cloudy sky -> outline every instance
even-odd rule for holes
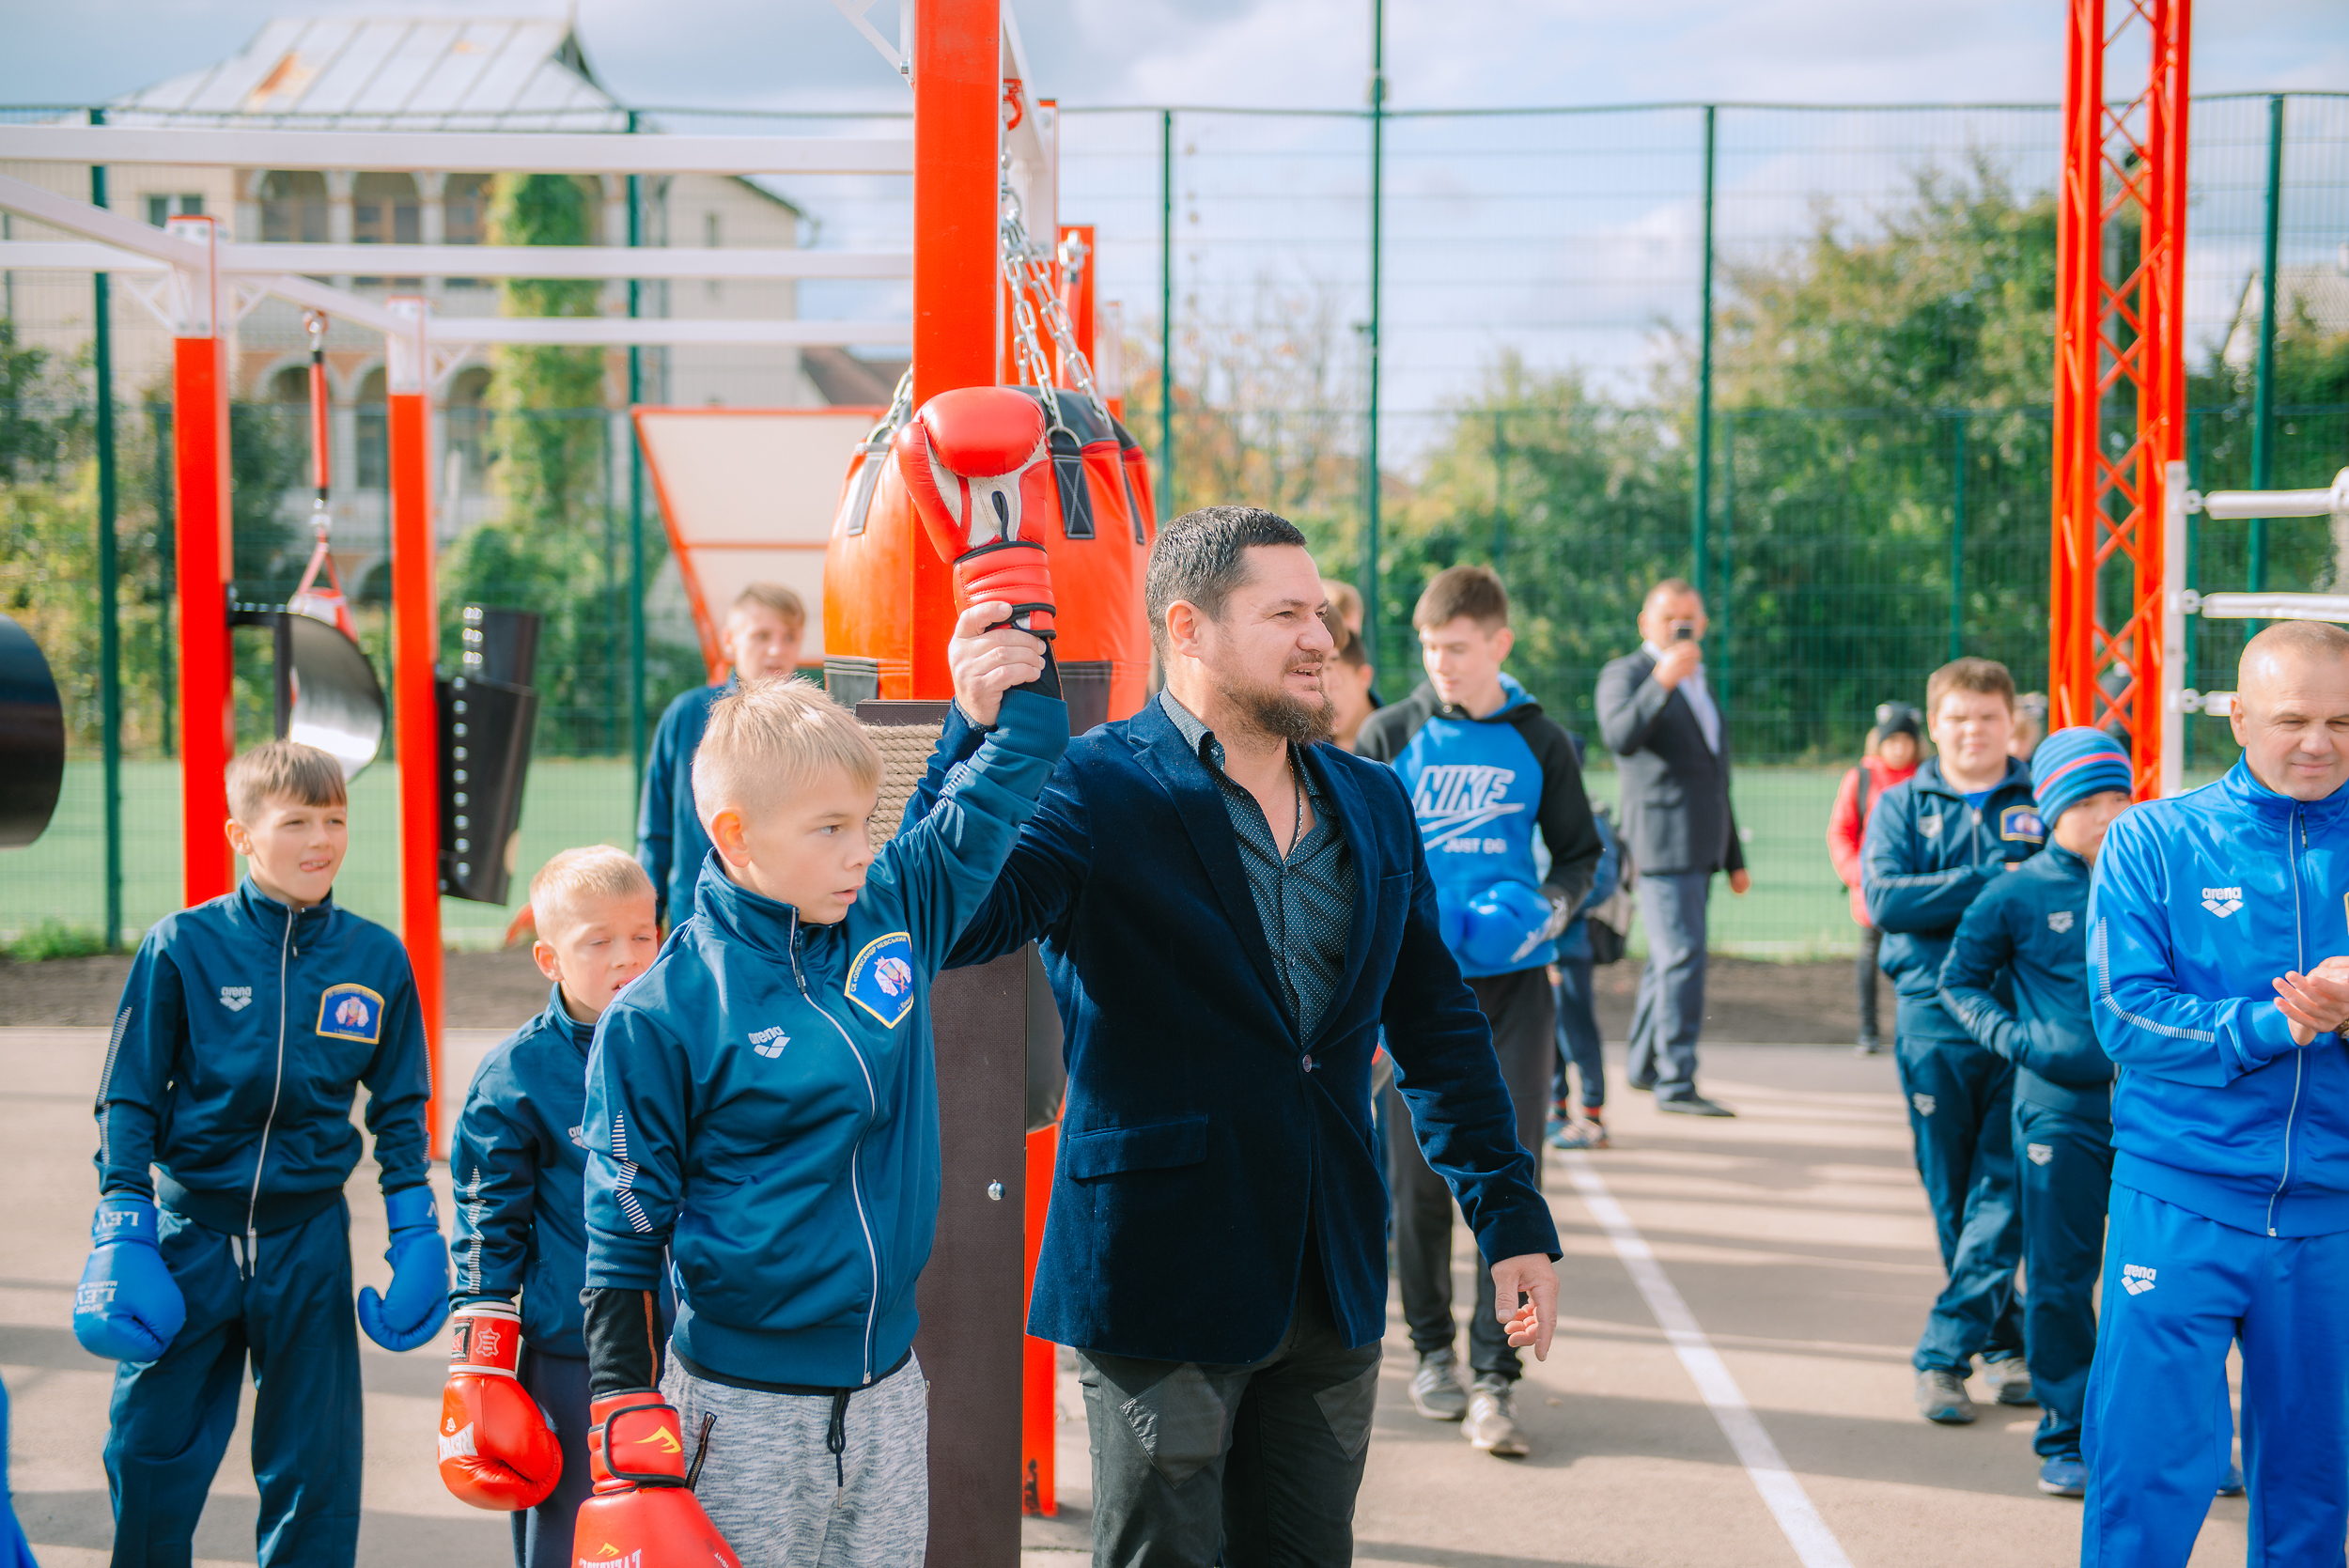
[[[2061,94],[2064,0],[1519,0],[1469,7],[1434,0],[1387,0],[1392,91],[1400,107],[1703,100],[1838,102],[1932,100],[2049,101]],[[1025,0],[1019,12],[1037,75],[1066,102],[1351,106],[1361,101],[1368,59],[1368,0]],[[574,8],[594,66],[622,98],[641,103],[853,107],[901,101],[902,90],[825,0],[582,0]],[[269,17],[280,14],[562,14],[566,7],[535,0],[0,0],[0,101],[73,103],[107,98],[228,54]],[[2349,87],[2349,8],[2337,0],[2204,0],[2193,46],[2198,91]],[[895,0],[876,0],[873,18],[893,36]]]

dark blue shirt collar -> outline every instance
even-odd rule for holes
[[[538,1020],[543,1027],[570,1040],[582,1051],[583,1059],[592,1039],[595,1027],[594,1021],[583,1022],[571,1017],[565,1003],[560,982],[551,987],[549,1006]]]
[[[331,893],[316,905],[299,911],[263,893],[249,873],[230,896],[238,911],[260,928],[274,934],[282,933],[289,918],[294,922],[297,939],[306,939],[326,924],[334,908]]]

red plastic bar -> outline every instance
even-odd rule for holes
[[[217,275],[212,264],[218,220],[191,215],[169,220],[172,232],[202,241],[201,259],[179,272],[173,364],[173,467],[176,499],[175,557],[180,648],[179,660],[184,901],[189,907],[228,893],[235,884],[234,858],[222,828],[228,815],[224,772],[233,754],[232,656],[226,615],[232,555],[227,364],[225,340],[218,334]]]
[[[442,1046],[443,985],[439,873],[439,788],[438,716],[434,682],[438,632],[429,477],[429,407],[426,392],[393,392],[388,395],[388,461],[391,502],[394,730],[398,762],[399,899],[403,939],[412,962],[428,1045],[432,1089],[427,1122],[433,1158],[446,1157]]]

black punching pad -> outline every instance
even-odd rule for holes
[[[27,631],[8,616],[0,613],[0,848],[26,846],[38,839],[49,825],[60,793],[65,754],[65,728],[60,695],[45,656]]]

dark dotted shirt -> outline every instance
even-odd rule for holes
[[[1219,787],[1236,833],[1240,856],[1275,969],[1282,978],[1286,1007],[1301,1040],[1310,1040],[1342,979],[1358,882],[1352,856],[1333,812],[1293,745],[1287,751],[1293,772],[1312,807],[1313,826],[1294,840],[1284,860],[1257,799],[1224,772],[1225,747],[1169,691],[1160,691],[1161,706]]]

